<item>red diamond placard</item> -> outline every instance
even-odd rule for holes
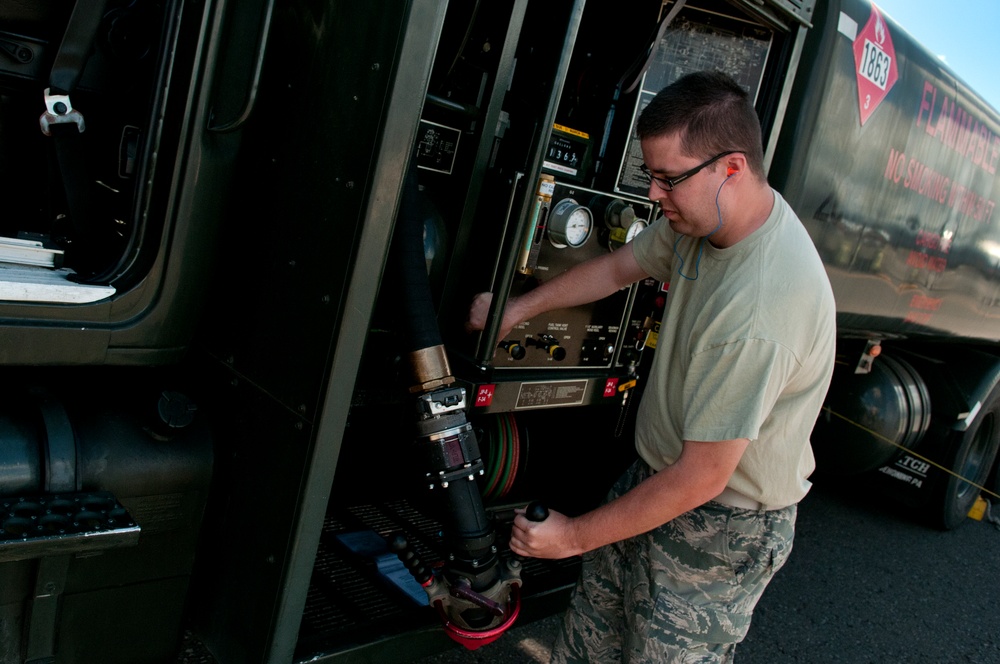
[[[893,43],[885,20],[878,8],[872,4],[872,13],[866,25],[853,42],[858,88],[860,119],[862,126],[884,99],[897,80],[898,72]]]

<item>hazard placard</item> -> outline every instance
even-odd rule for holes
[[[898,78],[898,70],[893,43],[884,17],[876,6],[872,4],[872,11],[868,22],[853,42],[858,88],[860,120],[862,126],[886,97]]]

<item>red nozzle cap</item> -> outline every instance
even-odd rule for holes
[[[513,585],[511,589],[511,595],[508,609],[509,615],[503,623],[491,629],[480,631],[472,631],[458,627],[449,620],[440,602],[436,602],[435,606],[444,624],[445,633],[453,640],[469,650],[475,650],[496,640],[513,625],[520,612],[520,601],[519,586]]]

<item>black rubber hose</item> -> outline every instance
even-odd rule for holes
[[[401,305],[406,333],[406,350],[412,352],[441,345],[442,339],[437,320],[436,311],[431,291],[424,250],[424,221],[434,213],[431,204],[419,189],[415,167],[411,166],[404,184],[401,206],[397,219],[396,250],[399,262],[400,284],[402,291]]]

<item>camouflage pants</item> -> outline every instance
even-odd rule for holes
[[[792,547],[797,506],[771,511],[739,509],[711,501],[650,532],[583,555],[583,571],[553,650],[551,663],[587,662],[670,663],[699,664],[732,662],[736,644],[746,636],[755,605],[775,572],[784,564]],[[622,476],[609,494],[609,500],[623,494],[653,473],[641,459]]]

